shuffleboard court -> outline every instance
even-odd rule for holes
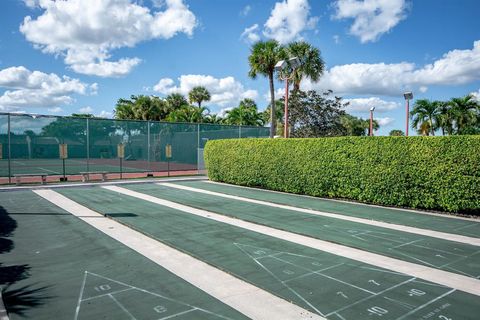
[[[255,188],[251,188],[207,181],[200,182],[183,182],[178,184],[205,190],[243,197],[302,208],[316,210],[344,215],[364,218],[379,221],[415,227],[419,227],[438,231],[480,238],[480,221],[467,220],[447,216],[431,215],[393,208],[366,205],[327,199],[284,193],[276,192]]]
[[[242,314],[174,275],[146,258],[84,223],[69,213],[55,206],[30,191],[18,191],[14,192],[0,192],[0,286],[3,290],[2,296],[11,320],[20,319],[71,319],[78,320],[103,319],[247,319]]]
[[[135,184],[124,186],[128,189],[194,207],[256,223],[321,239],[403,260],[468,276],[474,278],[480,278],[480,247],[393,230],[320,216],[314,216],[304,213],[254,204],[232,199],[225,199],[220,197],[171,188],[163,185],[147,184]]]
[[[298,305],[331,319],[429,319],[443,317],[449,319],[471,319],[480,312],[477,296],[413,277],[349,259],[241,228],[200,217],[181,211],[141,200],[98,187],[55,189],[60,193],[84,206],[117,220],[158,240],[219,268]]]

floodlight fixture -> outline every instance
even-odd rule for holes
[[[410,91],[408,91],[404,93],[404,96],[405,100],[409,100],[413,99],[413,93]]]
[[[370,108],[370,110],[372,113],[375,109],[375,106],[374,106]]]
[[[278,61],[274,68],[275,70],[279,72],[283,70],[287,65],[287,62],[285,60],[281,60],[279,61]]]
[[[289,59],[289,64],[292,69],[296,69],[296,68],[300,67],[301,63],[300,59],[297,57],[293,57]]]

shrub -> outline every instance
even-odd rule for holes
[[[216,181],[321,197],[344,198],[375,204],[441,210],[455,212],[480,213],[480,136],[449,136],[447,137],[351,137],[300,139],[237,139],[208,141],[205,151],[205,158],[209,179]]]

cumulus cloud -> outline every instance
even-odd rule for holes
[[[240,38],[245,40],[245,41],[249,43],[253,43],[258,41],[260,40],[260,36],[258,34],[259,25],[257,24],[255,24],[250,27],[246,28],[242,34],[241,34]]]
[[[180,93],[186,95],[196,86],[204,86],[211,94],[211,99],[210,103],[222,106],[235,105],[241,100],[245,98],[256,99],[258,96],[258,91],[250,89],[245,89],[243,85],[233,77],[217,78],[207,75],[183,75],[178,78],[179,83],[177,86],[174,80],[169,78],[162,78],[153,88],[153,90],[166,95],[173,93]]]
[[[310,16],[310,8],[308,0],[286,0],[276,3],[269,17],[264,26],[264,35],[269,38],[272,38],[283,44],[287,43],[299,37],[302,31],[310,29],[314,29],[318,21],[318,17],[314,17]]]
[[[355,0],[338,0],[333,4],[336,11],[334,19],[354,19],[353,23],[350,28],[350,33],[360,38],[361,43],[372,42],[378,40],[380,36],[389,31],[398,24],[401,20],[405,19],[408,8],[405,0],[365,0],[361,1]]]
[[[56,107],[52,108],[48,108],[47,110],[52,113],[58,113],[63,112],[63,109],[60,107]]]
[[[89,107],[91,106],[85,106],[87,107],[83,107],[79,109],[80,114],[81,113],[84,113],[89,114],[93,112],[93,108]]]
[[[370,108],[375,107],[375,112],[384,112],[391,111],[401,106],[398,102],[391,101],[387,101],[383,100],[378,97],[370,97],[368,98],[364,98],[344,99],[344,102],[348,102],[349,104],[346,109],[347,112],[366,112],[370,110]]]
[[[480,41],[475,41],[472,49],[458,50],[452,50],[431,64],[419,67],[412,63],[405,62],[389,64],[381,63],[369,64],[359,63],[335,66],[325,72],[320,81],[315,83],[305,80],[302,88],[321,90],[331,89],[338,94],[356,94],[398,96],[406,89],[417,89],[421,92],[426,92],[429,85],[460,85],[480,79]]]
[[[388,126],[394,122],[394,118],[384,117],[382,118],[375,118],[375,119],[381,127],[383,127]]]
[[[478,91],[474,92],[471,93],[471,94],[476,100],[480,102],[480,88]]]
[[[62,105],[70,104],[74,101],[73,94],[88,95],[96,92],[98,88],[96,83],[91,85],[84,83],[77,79],[73,79],[66,76],[61,77],[52,73],[48,74],[38,71],[32,71],[22,66],[17,67],[12,67],[0,70],[0,87],[8,89],[0,97],[0,110],[5,110],[12,111],[27,107],[48,107],[54,109]]]
[[[110,60],[113,50],[125,47],[133,47],[140,42],[153,39],[169,39],[181,32],[191,37],[197,24],[197,18],[181,0],[164,0],[163,11],[153,11],[130,0],[76,0],[60,1],[44,0],[36,1],[32,0],[27,3],[34,3],[43,10],[42,14],[35,18],[27,15],[19,29],[32,44],[43,52],[62,56],[65,63],[78,73],[108,77],[119,77],[127,74],[140,62],[140,58],[122,58],[115,61]]]
[[[113,116],[112,112],[107,112],[109,111],[102,110],[101,112],[95,115],[96,116],[102,118],[112,118]]]

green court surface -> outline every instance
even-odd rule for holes
[[[16,191],[14,192],[0,192],[0,287],[10,319],[72,319],[76,320],[105,319],[246,319],[243,315],[157,265],[146,258],[109,237],[30,191]]]
[[[453,219],[448,217],[436,216],[418,213],[406,210],[393,209],[385,207],[378,207],[332,200],[264,190],[224,184],[212,183],[205,181],[193,181],[191,182],[178,182],[178,184],[201,189],[232,195],[286,205],[332,213],[369,219],[402,225],[425,228],[432,230],[474,237],[480,237],[480,221],[476,222],[467,220]]]
[[[64,188],[54,190],[83,205],[119,221],[156,239],[236,276],[304,308],[334,320],[385,319],[474,319],[480,312],[479,297],[409,276],[352,260],[244,229],[148,202],[98,187],[81,188]],[[132,185],[128,188],[150,190],[158,196],[164,197],[165,188],[143,185]],[[216,199],[217,205],[232,200]],[[189,194],[187,198],[197,198],[199,194]],[[181,203],[187,203],[185,196]]]
[[[480,248],[476,246],[374,226],[283,209],[205,194],[197,193],[154,184],[137,184],[125,186],[125,188],[190,206],[256,223],[321,239],[403,260],[469,276],[475,278],[480,278]],[[196,182],[195,186],[208,183]]]

